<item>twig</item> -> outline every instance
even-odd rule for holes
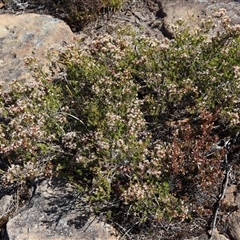
[[[66,112],[57,112],[54,114],[61,114],[69,116],[75,119],[76,120],[77,120],[84,125],[85,125],[84,122],[77,117],[73,115]]]
[[[225,176],[223,180],[222,186],[222,190],[216,203],[216,206],[215,211],[213,215],[213,222],[211,232],[210,240],[213,239],[214,235],[214,230],[216,227],[216,223],[218,214],[221,204],[221,202],[225,195],[227,188],[229,180],[229,176],[232,169],[232,165],[231,167],[228,163],[227,156],[227,152],[225,155],[225,161],[224,161],[226,165],[226,169]]]
[[[137,24],[137,25],[141,26],[141,24],[137,22],[135,21],[137,20],[134,21],[128,18],[124,17],[112,16],[114,18],[120,20],[129,22],[133,24]]]
[[[130,235],[128,234],[132,229],[134,226],[134,225],[130,228],[127,230],[122,226],[120,224],[116,223],[115,223],[117,226],[123,230],[123,234],[120,238],[119,240],[124,239],[125,235],[126,237],[127,235],[128,239],[131,239]]]

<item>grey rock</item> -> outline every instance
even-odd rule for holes
[[[228,221],[229,226],[228,228],[228,232],[231,237],[231,239],[238,240],[240,240],[240,211],[238,211],[233,213],[229,216]]]
[[[67,181],[54,179],[56,180],[44,180],[38,185],[30,203],[20,210],[7,224],[7,231],[9,240],[21,240],[25,239],[44,240],[71,240],[85,240],[96,239],[114,240],[118,239],[117,233],[110,225],[106,224],[91,214],[91,208],[86,203],[83,198],[79,196],[78,192]]]
[[[240,240],[240,194],[238,190],[238,186],[234,184],[232,184],[227,188],[226,192],[225,197],[222,202],[222,208],[223,208],[229,213],[225,215],[222,220],[223,222],[227,227],[227,231],[229,236],[231,236],[231,239],[238,240]]]
[[[14,212],[14,199],[13,195],[10,195],[6,193],[2,187],[1,186],[1,191],[2,189],[4,193],[5,192],[6,195],[2,196],[0,200],[0,239],[4,239],[2,240],[8,239],[4,237],[8,235],[6,233],[5,230],[5,226],[12,212],[13,210]],[[10,191],[9,192],[10,194]]]
[[[0,207],[1,205],[0,212],[0,219],[8,212],[11,207],[13,200],[13,195],[7,195],[3,196],[0,200]]]
[[[240,194],[237,190],[234,192],[233,193],[234,202],[237,206],[237,211],[235,211],[232,213],[230,215],[226,220],[229,227],[228,228],[228,232],[232,239],[236,240],[240,240]]]
[[[208,6],[207,6],[206,10],[206,14],[209,15],[213,14],[216,10],[223,8],[226,9],[226,15],[230,17],[232,25],[233,24],[239,24],[240,22],[240,3],[236,2],[230,2],[228,3],[222,2],[220,3],[215,3]]]
[[[214,233],[212,237],[211,236],[211,240],[229,240],[228,238],[221,234],[218,234],[220,233],[216,230],[214,230]],[[208,234],[203,234],[197,237],[193,237],[189,239],[183,239],[186,240],[207,240],[210,238],[206,235]]]
[[[232,21],[232,24],[240,24],[240,4],[231,0],[221,0],[220,3],[216,3],[216,1],[203,1],[191,0],[185,1],[181,0],[171,1],[163,0],[162,3],[164,11],[167,13],[167,16],[164,18],[165,26],[169,31],[173,31],[173,27],[178,19],[182,19],[185,23],[185,27],[186,27],[192,30],[197,27],[198,27],[202,20],[208,18],[206,17],[212,16],[215,12],[221,8],[225,8],[227,12],[226,15],[230,17]],[[216,21],[217,26],[215,30],[212,34],[219,30],[218,26],[219,26],[218,22]]]

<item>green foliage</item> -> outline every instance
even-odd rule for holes
[[[84,125],[81,124],[77,121],[72,120],[71,125],[75,130],[78,136],[77,143],[78,148],[73,150],[76,157],[76,168],[81,168],[80,178],[88,180],[93,192],[90,198],[93,201],[104,200],[108,201],[107,207],[110,207],[115,201],[129,206],[129,210],[142,220],[150,214],[158,218],[163,215],[163,211],[171,211],[171,207],[167,208],[163,203],[166,198],[176,200],[170,196],[167,184],[161,177],[161,172],[162,164],[160,159],[149,161],[149,153],[154,159],[154,153],[150,153],[148,147],[151,145],[151,135],[147,130],[146,122],[141,109],[143,102],[138,96],[139,86],[134,77],[135,71],[131,62],[137,57],[133,48],[124,40],[115,40],[107,35],[98,40],[93,41],[86,51],[73,48],[62,54],[60,61],[66,67],[68,79],[59,83],[64,92],[64,96],[71,93],[69,97],[61,100],[72,110],[71,114],[80,118]],[[155,203],[148,206],[142,213],[142,206],[153,201],[155,199]],[[145,170],[149,172],[149,176],[144,174]],[[91,179],[87,177],[86,174],[91,175]],[[155,188],[156,184],[158,184],[158,188]]]
[[[80,190],[85,192],[98,211],[106,213],[108,217],[126,217],[127,221],[142,223],[150,220],[159,221],[163,219],[171,220],[175,218],[186,219],[196,215],[205,216],[211,212],[211,207],[218,193],[219,181],[224,175],[221,167],[224,151],[212,152],[213,145],[220,140],[221,129],[234,133],[239,129],[239,109],[238,105],[240,72],[239,53],[240,39],[238,26],[231,27],[223,22],[223,30],[211,38],[206,34],[212,29],[209,20],[203,28],[191,33],[186,30],[176,32],[174,40],[158,40],[145,37],[139,37],[135,34],[123,35],[124,29],[119,32],[119,38],[115,39],[109,35],[98,37],[85,46],[71,47],[61,54],[55,66],[60,66],[60,77],[52,79],[37,68],[33,69],[36,80],[33,85],[22,85],[14,82],[9,92],[1,91],[1,115],[10,120],[9,124],[1,123],[1,154],[11,166],[3,177],[5,182],[20,181],[16,176],[22,176],[21,182],[25,179],[24,171],[34,164],[34,169],[38,169],[41,174],[48,173],[49,168],[64,174],[77,184]],[[46,164],[47,160],[51,160],[51,164]],[[33,172],[30,178],[38,174]]]
[[[66,120],[65,116],[61,114],[62,103],[59,101],[61,93],[57,87],[48,82],[41,70],[36,68],[35,71],[35,76],[38,80],[36,82],[26,83],[14,81],[10,85],[8,90],[1,89],[0,96],[0,107],[1,117],[6,121],[2,121],[0,127],[1,136],[0,141],[0,150],[2,159],[8,163],[9,167],[8,172],[4,175],[3,179],[5,183],[24,182],[27,180],[43,174],[51,174],[45,172],[46,168],[49,168],[49,161],[55,158],[55,142],[59,141],[59,137],[64,133],[64,124]],[[29,59],[29,63],[33,63],[34,59]]]

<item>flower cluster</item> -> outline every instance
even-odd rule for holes
[[[36,163],[29,161],[28,161],[21,166],[17,164],[13,164],[8,168],[7,172],[3,175],[2,180],[5,184],[8,183],[12,183],[16,182],[19,184],[24,184],[26,180],[26,179],[31,180],[35,178],[37,177],[35,176],[41,176],[42,173],[43,175],[44,170]]]
[[[75,132],[68,132],[62,137],[62,141],[64,148],[70,149],[74,150],[72,149],[76,149],[77,146],[75,138],[76,138],[77,133]]]
[[[33,63],[35,74],[39,78],[35,81],[33,80],[27,83],[13,81],[9,87],[9,89],[1,89],[0,94],[1,101],[0,106],[1,117],[9,121],[0,123],[0,132],[1,136],[0,141],[0,152],[3,159],[9,164],[9,168],[2,177],[3,181],[6,183],[12,183],[14,182],[21,183],[27,180],[44,174],[44,168],[47,164],[47,155],[50,156],[55,146],[51,143],[58,139],[64,132],[63,128],[58,126],[65,125],[62,116],[57,112],[61,106],[61,104],[57,98],[59,96],[55,88],[43,80],[42,73],[35,65],[34,59],[28,59],[28,64]]]
[[[213,16],[215,17],[219,17],[219,18],[226,15],[226,11],[227,13],[226,9],[222,8],[219,9],[219,10],[215,12]]]

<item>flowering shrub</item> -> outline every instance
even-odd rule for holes
[[[223,12],[218,17],[222,17],[222,31],[211,38],[206,34],[213,29],[212,21],[203,22],[203,28],[191,33],[186,30],[176,31],[174,40],[158,40],[127,33],[116,38],[109,35],[97,37],[84,46],[69,47],[52,66],[53,71],[60,70],[58,77],[46,75],[38,68],[33,69],[36,81],[33,85],[22,85],[14,82],[10,90],[1,92],[1,114],[9,123],[1,123],[1,131],[0,148],[2,156],[10,166],[3,176],[4,182],[23,181],[27,178],[35,177],[39,174],[61,173],[66,175],[79,186],[80,190],[87,193],[88,198],[100,212],[106,212],[110,216],[132,222],[158,221],[177,218],[184,219],[196,216],[209,216],[215,198],[223,175],[222,163],[225,150],[215,151],[214,147],[228,133],[235,134],[239,128],[239,109],[238,105],[239,93],[239,26],[230,26]]]
[[[55,147],[55,141],[57,142],[64,131],[63,127],[66,121],[65,116],[61,112],[61,107],[62,105],[58,98],[59,93],[56,87],[48,84],[46,80],[43,80],[41,74],[35,69],[38,81],[26,84],[21,82],[12,82],[8,90],[1,89],[0,94],[0,108],[1,118],[6,121],[1,121],[0,130],[1,135],[0,142],[0,151],[1,157],[10,166],[7,172],[3,176],[3,182],[7,183],[20,182],[18,183],[24,182],[28,179],[30,180],[39,175],[45,174],[45,168],[49,165],[49,161],[53,159],[56,150]]]
[[[112,205],[117,199],[137,215],[146,218],[160,219],[164,216],[187,218],[192,214],[209,214],[223,173],[221,166],[224,152],[208,155],[212,147],[219,140],[217,123],[221,118],[229,122],[227,128],[237,127],[236,120],[236,111],[233,99],[239,97],[238,80],[235,73],[237,68],[232,66],[233,62],[237,65],[239,60],[233,55],[226,55],[226,50],[234,53],[238,50],[239,34],[234,27],[227,26],[222,34],[215,35],[210,41],[205,34],[206,28],[193,33],[187,31],[177,32],[174,41],[164,40],[160,42],[154,39],[142,37],[123,36],[117,40],[108,35],[102,36],[94,40],[83,49],[72,48],[63,54],[60,61],[66,66],[68,78],[67,82],[61,82],[66,94],[70,91],[74,99],[73,104],[69,107],[75,111],[71,113],[77,116],[86,124],[83,126],[77,122],[75,127],[83,138],[79,138],[79,147],[75,153],[80,169],[84,169],[89,174],[88,170],[92,168],[91,175],[94,180],[91,186],[95,186],[91,200],[106,198]],[[171,127],[173,118],[181,123]],[[184,123],[184,119],[192,119],[194,124]],[[226,45],[226,39],[235,39]],[[206,194],[212,189],[212,195]],[[190,207],[189,202],[195,205]],[[228,76],[228,81],[223,80]]]
[[[71,129],[75,129],[76,140],[77,144],[75,149],[69,148],[65,150],[74,155],[76,160],[73,164],[81,179],[86,179],[86,184],[92,188],[91,201],[104,200],[108,201],[107,207],[117,204],[122,204],[135,214],[137,218],[143,220],[150,214],[154,217],[160,219],[164,214],[171,215],[174,204],[177,200],[169,193],[168,183],[162,177],[162,165],[161,156],[157,156],[157,149],[162,146],[153,146],[152,152],[148,150],[151,143],[151,134],[147,130],[147,124],[141,109],[145,101],[138,96],[140,86],[133,76],[135,72],[130,61],[136,61],[136,54],[132,48],[124,39],[116,40],[109,35],[94,40],[84,50],[72,48],[62,54],[60,62],[66,66],[67,80],[59,82],[65,94],[73,97],[62,99],[63,103],[71,108],[71,114],[82,120],[80,124],[78,120],[71,119]],[[145,213],[141,210],[147,201],[149,206],[145,209]]]

